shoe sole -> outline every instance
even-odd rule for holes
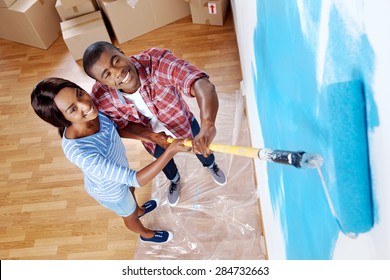
[[[172,202],[171,204],[167,198],[168,204],[172,207],[174,207],[178,204],[179,200],[180,197],[179,196],[175,203],[172,204]]]
[[[218,181],[214,180],[214,179],[213,177],[214,182],[220,186],[223,186],[227,184],[227,180],[223,183],[219,183]]]

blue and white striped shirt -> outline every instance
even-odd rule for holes
[[[140,187],[136,177],[136,171],[129,168],[126,152],[125,148],[116,129],[116,125],[103,114],[99,111],[100,131],[90,136],[77,139],[67,139],[64,134],[62,141],[62,147],[66,157],[74,164],[80,168],[84,174],[85,189],[89,195],[98,200],[103,201],[108,201],[112,202],[119,201],[127,193],[129,186]]]

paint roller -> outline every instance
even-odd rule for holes
[[[367,136],[366,109],[364,87],[363,83],[358,80],[333,84],[328,86],[323,89],[322,95],[325,112],[323,121],[324,126],[326,145],[328,148],[326,160],[325,170],[328,174],[325,187],[329,197],[329,203],[333,213],[337,220],[342,231],[349,236],[355,236],[360,233],[366,232],[372,228],[374,220],[373,215],[371,181],[369,159],[369,152]]]
[[[231,145],[215,143],[211,143],[209,147],[210,151],[218,152],[240,156],[243,156],[267,161],[277,163],[285,164],[293,166],[297,168],[317,168],[317,165],[321,166],[322,162],[322,158],[320,155],[316,154],[307,153],[303,151],[297,151],[297,152],[281,150],[274,150],[267,148],[257,148],[242,146]],[[185,139],[182,144],[187,147],[192,147],[192,141],[189,139]],[[172,143],[174,139],[172,138],[168,138],[167,142]]]
[[[355,237],[360,233],[366,232],[372,228],[374,223],[368,143],[367,136],[366,111],[364,88],[361,81],[353,81],[326,86],[322,95],[325,99],[326,109],[326,117],[323,121],[327,135],[327,144],[329,152],[326,169],[328,173],[328,179],[324,180],[320,167],[324,161],[320,154],[312,154],[301,151],[296,152],[263,148],[262,149],[222,144],[211,143],[209,147],[212,151],[249,157],[272,162],[291,165],[297,168],[317,168],[319,172],[330,209],[341,231],[350,237]],[[192,141],[187,139],[183,144],[188,147],[192,147]],[[170,138],[167,142],[171,143],[174,139]]]

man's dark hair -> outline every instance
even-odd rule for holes
[[[83,67],[86,74],[92,78],[95,79],[97,78],[93,76],[91,72],[92,68],[95,64],[100,58],[103,52],[110,50],[115,50],[121,52],[123,52],[121,50],[112,44],[108,42],[104,41],[99,41],[90,45],[85,51],[83,55]]]

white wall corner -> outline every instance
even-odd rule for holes
[[[240,89],[242,96],[246,96],[246,89],[244,80],[241,80],[240,85]]]

